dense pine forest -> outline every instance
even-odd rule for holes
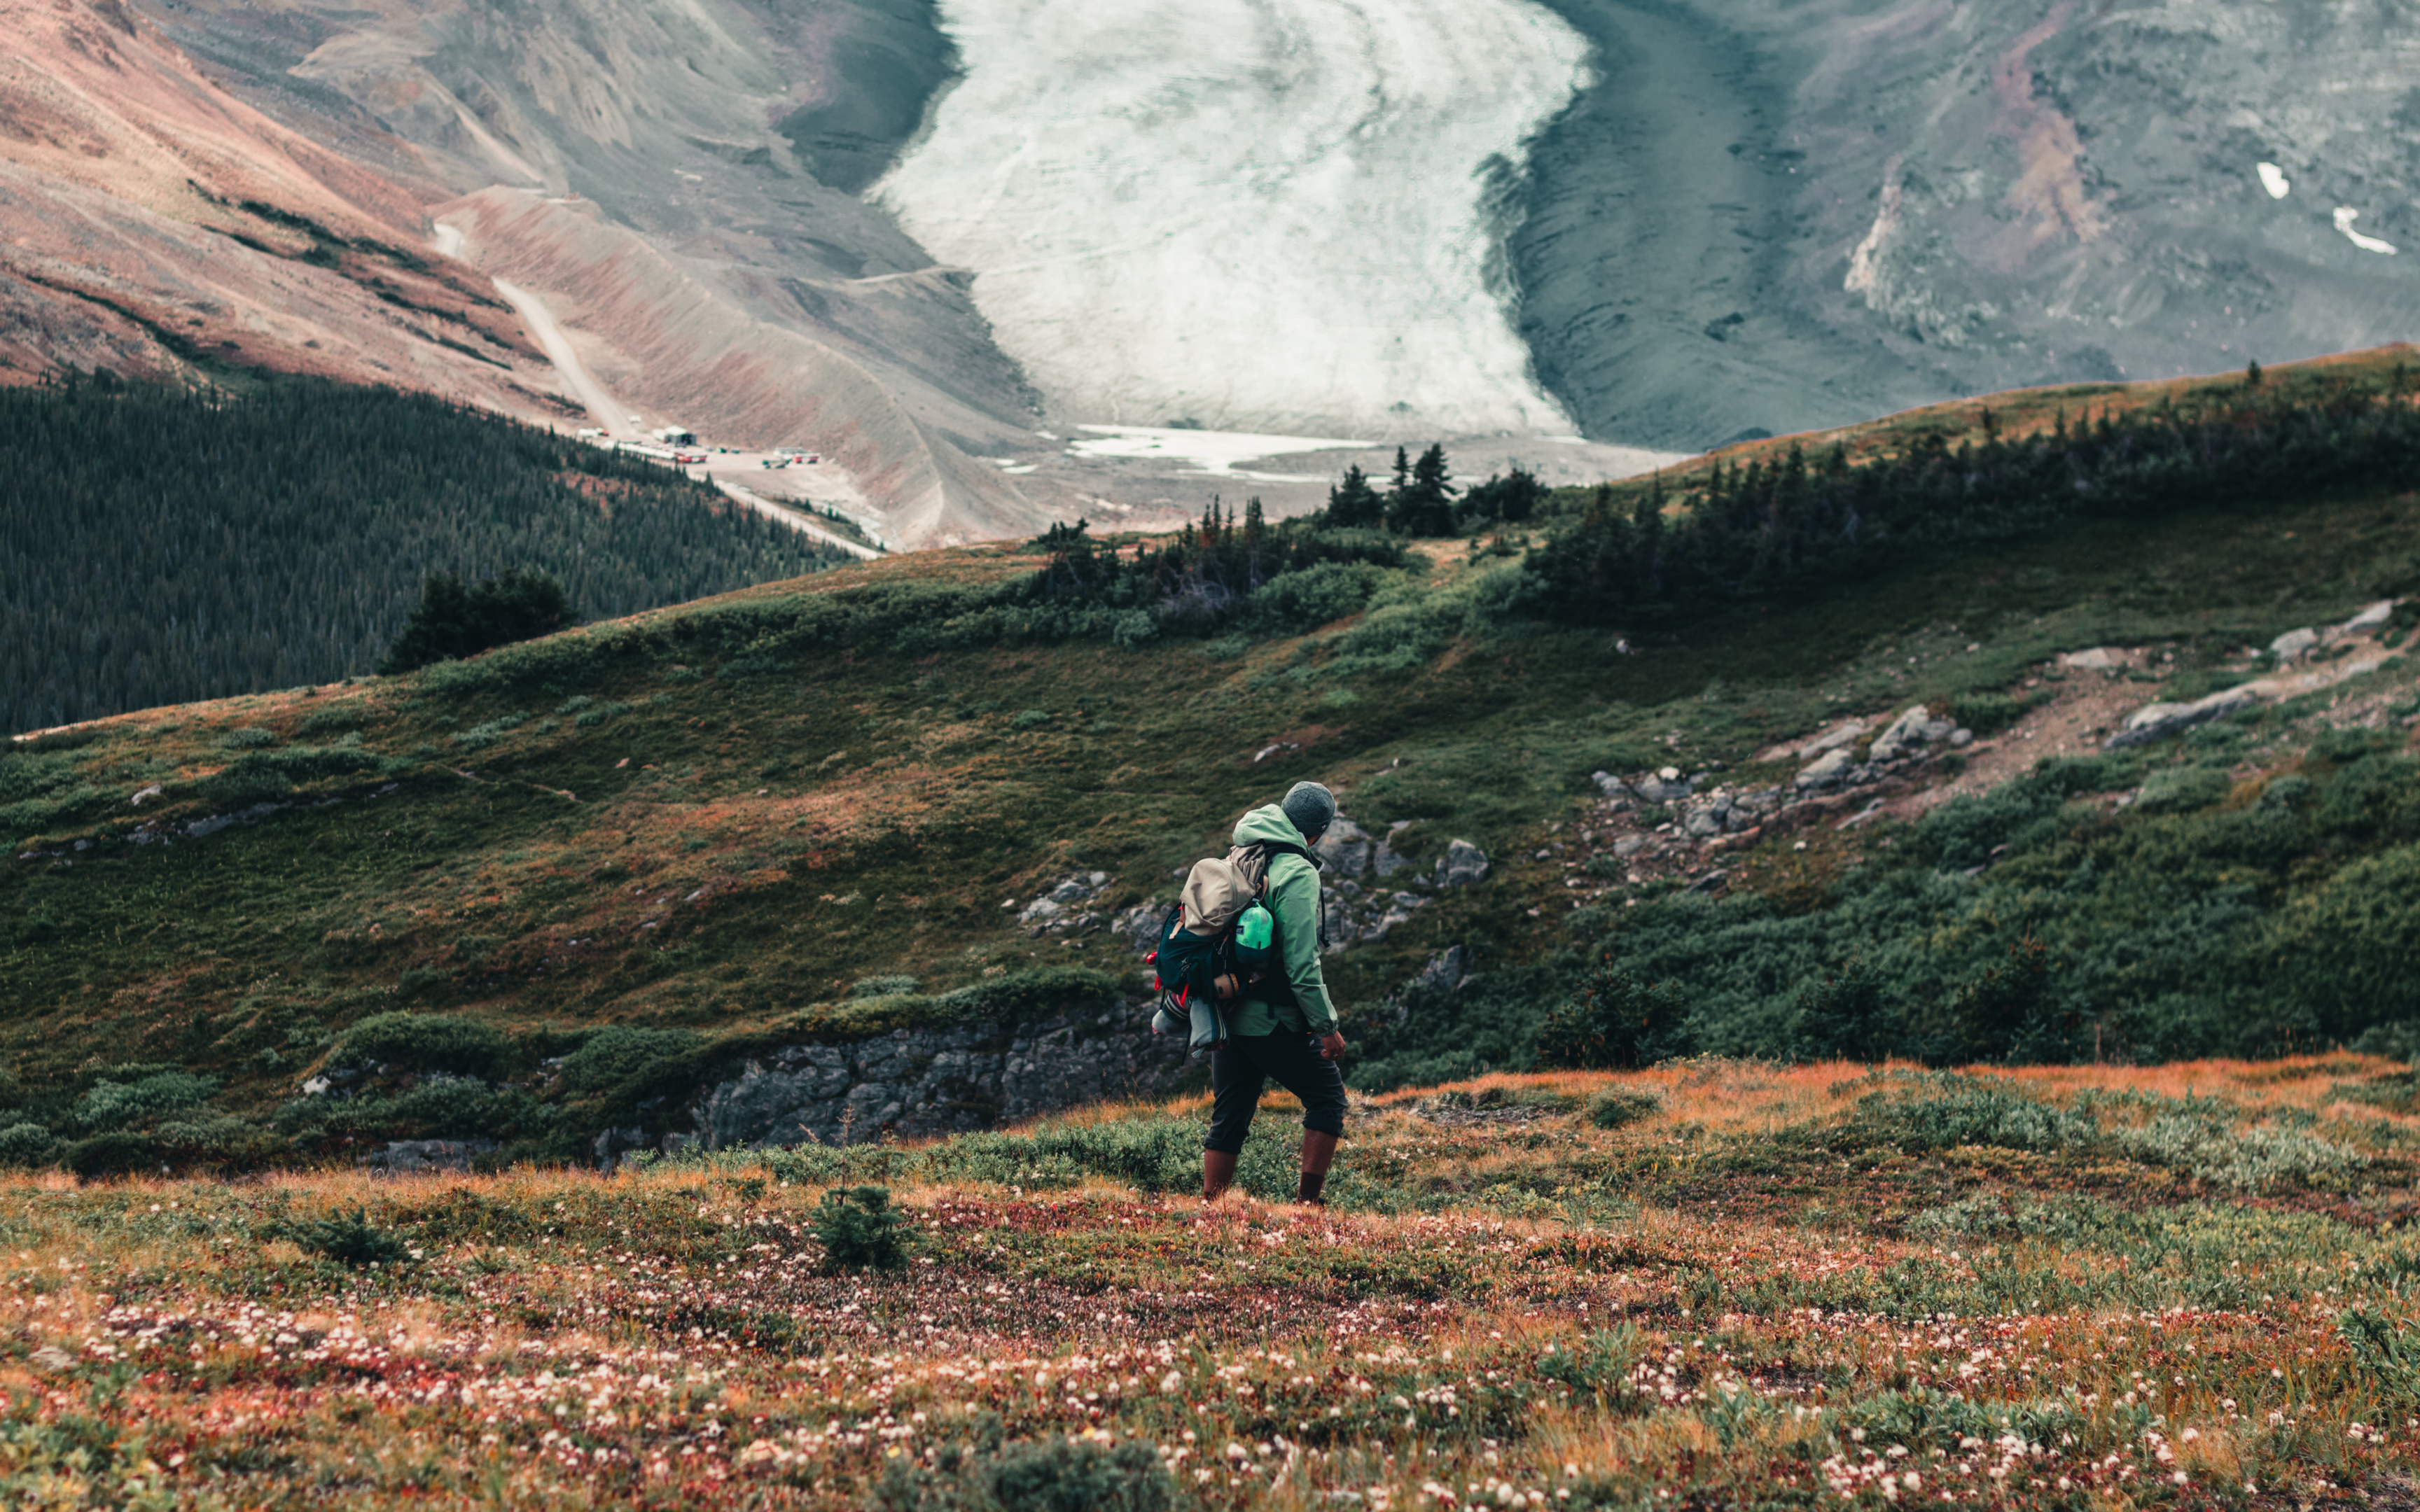
[[[558,578],[582,615],[614,616],[814,571],[836,561],[802,535],[728,504],[712,487],[654,465],[425,395],[301,380],[271,380],[244,394],[119,382],[102,375],[0,392],[0,568],[10,589],[0,600],[0,723],[19,731],[137,708],[329,680],[376,670],[433,574],[485,579],[516,568]]]

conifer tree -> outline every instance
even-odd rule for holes
[[[1386,500],[1371,486],[1365,474],[1357,466],[1348,466],[1341,481],[1330,488],[1326,523],[1345,528],[1375,528],[1383,525],[1387,507]]]
[[[1455,533],[1452,501],[1455,492],[1450,484],[1447,458],[1441,443],[1432,443],[1410,468],[1407,483],[1400,487],[1392,502],[1392,523],[1398,532],[1416,536],[1440,536]]]

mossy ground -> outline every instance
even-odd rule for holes
[[[1359,1104],[1324,1212],[1274,1204],[1293,1142],[1284,1099],[1271,1099],[1244,1159],[1244,1193],[1206,1211],[1191,1196],[1200,1103],[1129,1107],[928,1146],[732,1156],[599,1177],[561,1171],[380,1181],[336,1174],[85,1186],[22,1177],[0,1186],[0,1484],[12,1506],[968,1506],[953,1450],[987,1464],[1035,1442],[1145,1445],[1119,1473],[1163,1484],[1175,1507],[1964,1504],[2097,1507],[2398,1505],[2420,1438],[2420,1320],[2412,1306],[2410,1076],[2371,1058],[1957,1075],[1699,1060],[1633,1076],[1495,1077]],[[884,1179],[911,1225],[905,1266],[827,1275],[812,1224],[824,1189]],[[1588,1111],[1610,1092],[1652,1111],[1606,1130]],[[2183,1118],[2198,1143],[2156,1134]]]

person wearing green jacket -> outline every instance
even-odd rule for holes
[[[1337,814],[1336,799],[1322,784],[1307,781],[1295,784],[1280,802],[1252,810],[1235,825],[1234,846],[1270,845],[1263,903],[1275,920],[1280,967],[1249,983],[1230,1013],[1227,1042],[1212,1058],[1213,1109],[1204,1147],[1203,1196],[1213,1200],[1229,1187],[1266,1082],[1273,1078],[1302,1101],[1305,1129],[1300,1149],[1297,1202],[1323,1206],[1322,1190],[1342,1132],[1345,1094],[1338,1061],[1345,1046],[1323,974],[1319,953],[1320,886],[1317,865],[1304,855],[1320,841]]]

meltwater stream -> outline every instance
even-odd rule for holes
[[[936,107],[930,130],[876,191],[938,260],[975,270],[974,297],[1001,343],[1069,421],[1131,424],[1195,423],[1213,429],[1387,435],[1569,431],[1572,423],[1539,387],[1507,309],[1502,213],[1527,141],[1585,85],[1588,46],[1565,23],[1527,0],[942,0],[942,15],[965,72]]]

